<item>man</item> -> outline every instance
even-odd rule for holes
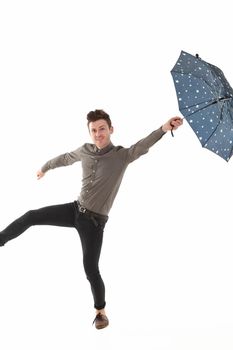
[[[110,140],[113,129],[109,115],[102,110],[96,110],[88,113],[87,118],[89,131],[93,144],[87,143],[72,152],[63,154],[45,163],[37,173],[37,178],[41,179],[47,171],[62,166],[70,165],[77,161],[81,161],[83,170],[82,186],[80,195],[77,201],[64,204],[51,206],[29,211],[13,222],[0,233],[0,245],[2,246],[8,241],[18,236],[31,226],[36,225],[51,225],[69,227],[73,227],[77,229],[81,240],[83,255],[83,262],[86,276],[90,283],[94,301],[94,306],[96,310],[96,316],[94,322],[97,329],[105,328],[109,323],[108,319],[105,313],[105,287],[98,266],[102,243],[104,227],[108,219],[108,215],[122,180],[125,171],[128,165],[142,155],[148,152],[149,148],[155,144],[168,131],[177,129],[182,123],[182,119],[178,117],[171,118],[161,127],[153,132],[145,138],[128,148],[113,145]]]

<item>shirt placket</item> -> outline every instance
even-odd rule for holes
[[[97,159],[93,159],[92,170],[92,172],[88,186],[87,190],[86,188],[86,193],[89,193],[89,191],[93,184],[95,180],[96,176],[97,167],[98,161]]]

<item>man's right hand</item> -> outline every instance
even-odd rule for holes
[[[44,173],[40,170],[38,171],[37,172],[37,178],[38,180],[42,178],[45,174],[46,173]]]

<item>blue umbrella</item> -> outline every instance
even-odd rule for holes
[[[217,67],[200,59],[198,55],[194,56],[186,52],[182,51],[174,67],[171,72],[173,78],[179,105],[179,109],[195,133],[202,145],[204,147],[215,153],[227,161],[231,158],[233,151],[233,90],[221,70]]]

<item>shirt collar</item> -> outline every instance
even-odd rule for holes
[[[112,149],[113,149],[114,145],[112,143],[111,141],[107,146],[101,149],[98,149],[95,144],[93,149],[96,154],[101,155],[102,155],[108,152]]]

